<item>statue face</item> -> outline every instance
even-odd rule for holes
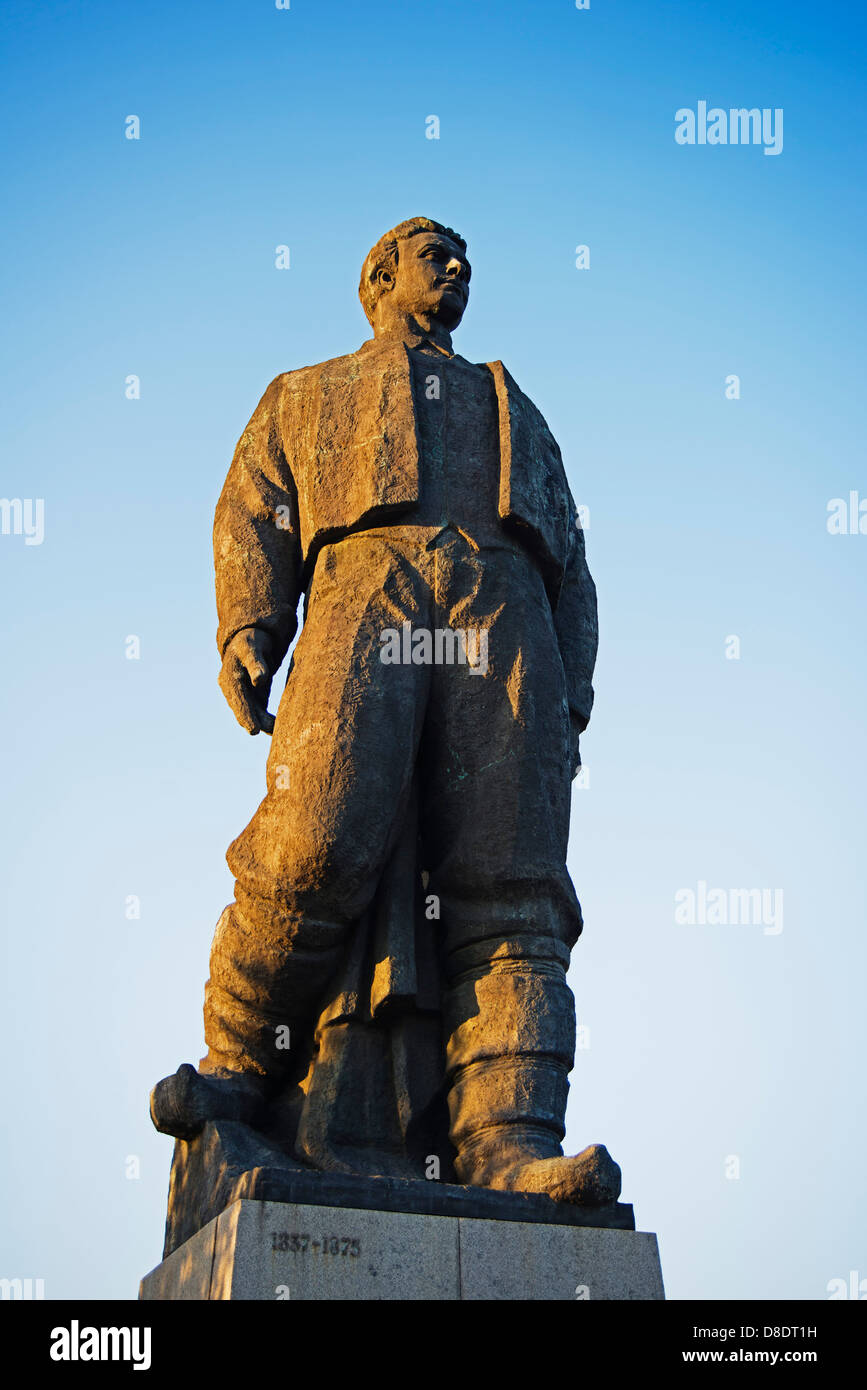
[[[400,241],[396,277],[388,295],[390,307],[403,313],[430,315],[440,320],[450,332],[460,323],[465,310],[469,293],[470,265],[461,249],[448,238],[435,232],[422,232]]]

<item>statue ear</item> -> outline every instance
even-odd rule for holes
[[[382,266],[377,272],[377,282],[382,291],[387,291],[393,289],[395,281],[394,276],[389,268]]]

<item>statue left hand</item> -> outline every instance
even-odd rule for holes
[[[272,639],[266,631],[250,626],[238,631],[226,648],[219,678],[219,685],[239,723],[253,736],[262,731],[272,735],[275,721],[266,708],[272,682],[274,664],[271,659]]]

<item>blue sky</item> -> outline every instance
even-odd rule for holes
[[[212,929],[232,890],[223,855],[262,795],[266,743],[238,730],[218,691],[210,535],[213,510],[236,440],[266,384],[279,372],[353,350],[369,333],[355,293],[364,253],[388,226],[419,212],[448,222],[468,238],[473,295],[455,347],[474,362],[500,358],[542,409],[561,445],[575,497],[589,508],[588,557],[599,591],[601,636],[594,717],[583,744],[590,786],[575,790],[570,865],[588,922],[569,976],[591,1044],[578,1054],[568,1116],[571,1151],[600,1139],[620,1161],[641,1229],[657,1231],[669,1297],[824,1299],[829,1280],[867,1271],[863,1153],[865,536],[828,534],[828,501],[867,489],[864,461],[864,16],[848,3],[593,3],[586,12],[563,0],[403,3],[294,0],[288,12],[266,2],[19,5],[3,9],[4,379],[0,497],[45,500],[44,543],[0,534],[5,794],[0,815],[7,1035],[0,1275],[45,1278],[47,1297],[135,1297],[138,1279],[159,1260],[171,1144],[151,1129],[146,1096],[155,1079],[202,1054],[201,1003]],[[677,145],[674,112],[698,104],[784,109],[784,150]],[[675,893],[698,886],[783,890],[783,928],[675,922]],[[140,116],[141,139],[123,137],[128,115]],[[274,268],[279,244],[291,247],[291,269]],[[141,660],[124,658],[130,634],[141,638]],[[577,245],[590,246],[590,269],[575,269]],[[128,375],[141,378],[140,400],[123,394]],[[424,138],[428,115],[440,117],[440,139]],[[729,375],[740,377],[740,399],[725,398]]]

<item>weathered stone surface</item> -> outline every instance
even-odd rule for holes
[[[227,855],[237,886],[216,930],[205,998],[206,1057],[156,1086],[151,1102],[155,1125],[180,1140],[173,1171],[169,1247],[250,1187],[286,1179],[293,1161],[334,1177],[413,1183],[433,1170],[447,1183],[538,1197],[615,1215],[621,1171],[600,1144],[567,1159],[560,1149],[575,1040],[574,1002],[565,975],[583,920],[566,864],[571,785],[591,707],[597,631],[595,590],[559,448],[540,412],[499,361],[474,365],[453,352],[451,337],[466,309],[471,271],[462,237],[443,225],[417,217],[381,237],[364,262],[359,294],[375,336],[354,353],[275,377],[240,439],[216,510],[214,542],[222,690],[244,729],[272,734],[264,800]],[[211,1119],[254,1124],[268,1153],[237,1165],[203,1129]],[[272,681],[295,633],[302,594],[305,617],[276,717],[266,710]]]
[[[603,1300],[660,1300],[665,1298],[656,1235],[644,1232],[624,1232],[601,1229],[515,1223],[497,1224],[482,1220],[461,1220],[460,1265],[461,1298],[465,1299],[552,1300],[556,1299]]]
[[[418,1214],[337,1206],[238,1200],[141,1281],[140,1297],[145,1300],[190,1298],[220,1300],[532,1300],[664,1299],[656,1237],[652,1234],[578,1226]]]
[[[218,1223],[216,1217],[174,1251],[166,1255],[162,1262],[141,1281],[140,1297],[152,1300],[208,1300],[211,1296],[211,1288]]]

